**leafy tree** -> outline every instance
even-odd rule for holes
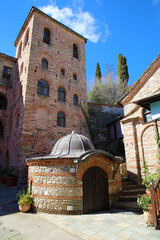
[[[96,85],[97,84],[101,84],[102,82],[102,76],[100,66],[98,62],[97,63],[96,67],[95,80]]]
[[[117,70],[118,84],[119,91],[121,91],[124,95],[127,89],[129,77],[127,62],[126,58],[122,54],[118,54],[118,66]]]
[[[112,66],[110,65],[111,66],[107,66],[107,70],[106,73],[103,78],[103,81],[97,83],[97,81],[95,81],[95,85],[93,87],[92,92],[91,90],[88,94],[88,97],[89,101],[94,102],[92,103],[107,104],[114,104],[119,97],[118,92],[117,84],[117,80]]]

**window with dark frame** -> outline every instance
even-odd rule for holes
[[[5,98],[1,95],[0,96],[0,109],[5,110],[7,109],[7,102]]]
[[[59,87],[58,90],[58,101],[62,101],[65,102],[66,100],[66,91],[61,87]]]
[[[73,57],[78,59],[78,46],[75,44],[73,44]]]
[[[38,94],[45,96],[49,96],[49,86],[47,82],[43,80],[39,80],[37,86],[37,94]]]
[[[3,137],[4,135],[4,128],[2,122],[0,120],[0,137]]]
[[[75,74],[73,74],[73,80],[76,81],[77,81],[77,75]]]
[[[62,68],[61,67],[60,74],[61,76],[65,76],[65,70]]]
[[[43,41],[45,43],[49,45],[50,45],[50,30],[46,28],[44,28]]]
[[[12,69],[12,68],[5,66],[4,67],[2,77],[3,78],[10,80]]]
[[[73,104],[77,106],[78,106],[78,96],[75,94],[74,93],[73,100]]]
[[[152,120],[152,115],[150,110],[146,109],[145,110],[144,108],[143,113],[144,122],[151,122]]]
[[[57,117],[57,126],[64,127],[66,126],[66,121],[65,114],[62,112],[58,112]]]
[[[41,67],[45,69],[48,69],[48,61],[44,58],[43,58],[41,63]]]

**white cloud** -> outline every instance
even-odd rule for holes
[[[152,2],[153,6],[157,6],[159,4],[160,0],[153,0]]]
[[[100,27],[97,21],[91,13],[87,11],[85,13],[82,9],[82,7],[76,8],[65,7],[61,9],[57,8],[59,7],[55,5],[57,4],[49,4],[49,5],[41,7],[40,8],[42,11],[59,21],[77,32],[82,35],[88,39],[92,42],[97,43],[100,39],[102,35],[103,35],[99,29]],[[105,35],[105,39],[107,35],[108,36],[109,31],[108,30],[108,26],[106,25]],[[81,2],[82,4],[82,0],[78,0],[80,4]],[[76,2],[77,2],[77,0],[73,0]],[[104,42],[104,37],[102,41]]]

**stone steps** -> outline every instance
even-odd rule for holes
[[[142,208],[137,205],[137,201],[138,195],[146,194],[145,193],[145,189],[137,186],[137,185],[130,182],[126,179],[125,179],[123,180],[122,181],[122,192],[120,197],[118,201],[115,205],[114,207],[118,209],[122,209],[132,211],[139,212],[143,212]]]
[[[125,190],[122,190],[122,196],[139,195],[141,195],[145,193],[145,192],[144,188],[138,188],[137,186],[137,188]]]

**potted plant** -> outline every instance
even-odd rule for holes
[[[7,172],[4,174],[6,185],[8,187],[15,186],[16,184],[16,175],[14,173],[16,170],[13,168],[9,168],[5,171]]]
[[[0,167],[0,184],[5,182],[4,173],[5,171],[1,165]]]
[[[146,188],[146,192],[149,197],[150,195],[150,184],[153,184],[154,185],[158,179],[160,175],[160,167],[157,167],[157,172],[153,173],[154,174],[149,174],[149,170],[147,165],[145,162],[144,167],[144,172],[145,174],[143,178],[142,185],[144,185]]]
[[[33,200],[31,195],[29,193],[28,189],[27,189],[26,193],[24,189],[20,191],[17,195],[19,198],[18,202],[19,208],[20,211],[22,212],[26,212],[30,210],[32,203],[33,205]]]
[[[151,208],[151,200],[150,196],[146,195],[148,194],[144,194],[140,196],[137,199],[137,205],[141,207],[142,207],[144,215],[144,220],[145,218],[146,223],[152,225],[153,223],[153,218]]]

